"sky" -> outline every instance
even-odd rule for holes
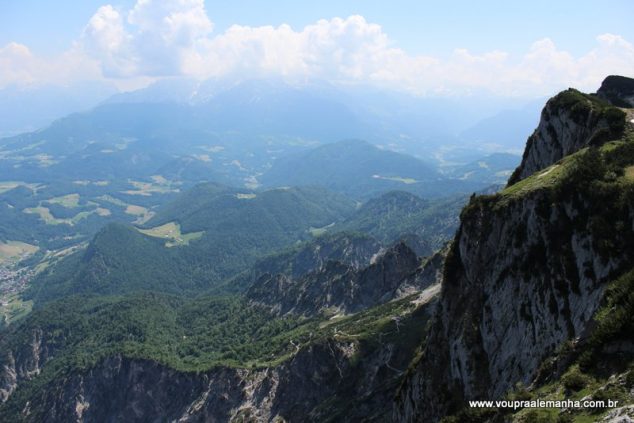
[[[304,2],[292,1],[116,0],[49,1],[37,0],[0,0],[0,88],[9,85],[67,85],[80,80],[109,82],[124,90],[138,88],[159,79],[183,76],[201,79],[223,77],[245,78],[280,77],[293,81],[321,79],[340,84],[360,83],[422,95],[462,95],[484,91],[507,96],[538,97],[571,85],[586,90],[593,90],[608,73],[619,73],[634,76],[634,2],[630,0],[525,1],[521,2],[484,1],[381,1],[369,0]]]

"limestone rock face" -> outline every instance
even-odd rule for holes
[[[31,379],[39,374],[43,366],[51,355],[51,350],[47,342],[43,337],[42,331],[38,329],[33,331],[31,335],[31,342],[18,351],[14,352],[10,352],[4,363],[0,368],[0,403],[5,402],[15,390],[20,382]]]
[[[541,192],[496,211],[494,202],[473,203],[463,215],[463,221],[447,259],[440,302],[426,346],[426,352],[400,394],[395,413],[400,421],[434,421],[451,411],[454,399],[482,399],[499,398],[519,381],[529,386],[542,362],[566,340],[580,337],[587,329],[593,315],[600,305],[606,281],[629,266],[634,258],[634,246],[629,239],[634,239],[634,204],[630,204],[627,211],[629,218],[624,233],[613,241],[623,247],[618,255],[607,255],[599,249],[607,236],[594,230],[590,219],[594,206],[580,197],[552,205],[548,196]]]

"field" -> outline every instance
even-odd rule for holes
[[[31,184],[19,181],[1,181],[0,184],[0,194],[8,191],[17,187],[22,186],[26,187],[32,190],[33,191],[35,191],[42,185],[38,184]]]
[[[122,207],[126,207],[128,204],[116,198],[109,195],[104,195],[96,198],[100,200],[108,202],[112,204],[117,205]]]
[[[137,216],[137,219],[133,222],[136,224],[143,224],[148,221],[153,217],[155,213],[149,210],[145,207],[134,205],[126,205],[125,213],[130,215]]]
[[[60,219],[53,216],[47,207],[40,206],[26,209],[22,211],[27,214],[35,214],[39,215],[40,219],[49,225],[57,225],[64,224],[72,226],[79,222],[79,221],[88,217],[94,213],[102,217],[106,217],[111,215],[110,210],[103,208],[97,208],[93,210],[80,212],[70,219]]]
[[[57,204],[67,208],[74,208],[79,207],[80,195],[76,193],[70,194],[58,197],[55,197],[45,201],[46,203],[53,204]]]
[[[330,228],[334,227],[335,223],[334,222],[330,224],[320,228],[310,227],[308,230],[311,235],[315,237],[318,237],[324,235]]]
[[[131,190],[122,191],[122,193],[130,195],[150,196],[154,194],[163,194],[177,192],[181,191],[177,188],[173,188],[170,181],[159,175],[154,175],[152,178],[153,182],[148,182],[129,180],[129,183],[135,188]]]
[[[153,217],[155,213],[149,210],[145,207],[140,206],[127,203],[117,198],[113,197],[109,195],[104,195],[96,199],[100,200],[105,201],[118,206],[125,208],[125,213],[137,217],[137,219],[132,223],[138,224],[142,224],[148,221]]]
[[[105,208],[104,208],[99,207],[94,210],[95,211],[93,212],[102,217],[106,217],[111,215],[112,214],[110,210]],[[91,212],[86,212],[89,213]],[[75,219],[74,217],[73,219]]]
[[[32,254],[40,249],[36,246],[21,242],[17,241],[8,241],[6,242],[0,242],[0,264],[5,264],[5,263],[19,259],[24,256]]]
[[[407,185],[413,184],[418,182],[420,182],[412,178],[405,178],[397,176],[393,177],[387,177],[379,175],[373,175],[374,180],[375,179],[379,179],[392,181],[399,182],[403,183]]]
[[[139,229],[140,232],[146,235],[153,237],[164,239],[166,240],[165,247],[173,247],[187,245],[192,241],[201,238],[205,231],[182,234],[181,232],[180,225],[173,222],[172,222],[150,229]]]

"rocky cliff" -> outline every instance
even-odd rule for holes
[[[15,390],[20,383],[33,378],[39,375],[44,365],[52,355],[52,348],[49,347],[47,340],[43,337],[43,333],[41,329],[37,329],[31,332],[31,342],[21,348],[9,351],[0,370],[0,403],[5,402]]]
[[[496,195],[473,197],[461,216],[461,225],[446,260],[441,298],[423,354],[398,395],[394,416],[399,422],[438,421],[441,417],[459,412],[470,399],[499,399],[520,383],[530,387],[544,361],[570,340],[584,340],[593,330],[595,313],[601,306],[606,285],[632,268],[634,257],[634,181],[631,174],[634,163],[634,137],[622,111],[598,99],[569,90],[558,95],[546,105],[538,128],[528,141],[523,161],[506,189]]]

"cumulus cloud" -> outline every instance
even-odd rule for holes
[[[32,73],[34,67],[35,59],[27,46],[15,42],[11,42],[0,49],[0,69],[2,69],[2,77],[4,84],[20,82],[24,82],[28,83],[33,82],[34,76]]]
[[[69,54],[77,62],[83,60],[98,68],[102,76],[135,85],[129,81],[147,81],[166,76],[192,76],[198,78],[232,76],[241,78],[279,76],[292,80],[318,78],[337,83],[368,83],[387,88],[407,91],[418,94],[463,94],[476,90],[487,90],[503,95],[541,96],[569,86],[575,86],[585,90],[594,90],[605,76],[612,73],[630,74],[634,68],[634,45],[617,34],[600,34],[591,50],[577,57],[558,48],[553,40],[546,38],[535,42],[521,55],[495,50],[482,54],[474,54],[464,49],[457,49],[446,58],[410,54],[396,46],[379,25],[357,15],[344,18],[323,19],[298,30],[287,25],[254,27],[235,25],[220,34],[213,34],[213,24],[206,13],[204,0],[139,0],[131,10],[121,10],[109,5],[101,6],[87,24],[80,38]],[[1,84],[9,80],[36,80],[43,76],[31,70],[40,59],[34,58],[25,46],[10,44],[0,50],[0,64],[3,70]],[[55,72],[64,73],[63,66]]]
[[[122,15],[110,5],[106,5],[99,8],[90,20],[85,28],[80,41],[82,49],[100,62],[104,76],[122,77],[131,76],[138,73],[138,59],[132,48],[131,42],[133,37],[126,32]]]
[[[322,20],[299,31],[294,31],[289,25],[254,27],[232,25],[225,33],[210,39],[199,45],[189,64],[191,72],[209,76],[217,76],[231,72],[239,72],[251,75],[274,74],[288,76],[318,77],[333,80],[360,80],[371,79],[378,72],[387,71],[381,68],[396,55],[401,59],[405,58],[403,52],[388,45],[388,39],[379,25],[367,23],[362,16],[352,16],[346,19],[336,18],[329,20]]]
[[[171,1],[139,0],[131,11],[123,13],[108,5],[100,7],[84,29],[81,39],[81,44],[87,53],[101,62],[104,75],[108,77],[123,78],[137,76],[169,76],[181,74],[186,57],[195,47],[196,43],[206,38],[212,30],[213,26],[206,13],[203,0],[177,0]]]

